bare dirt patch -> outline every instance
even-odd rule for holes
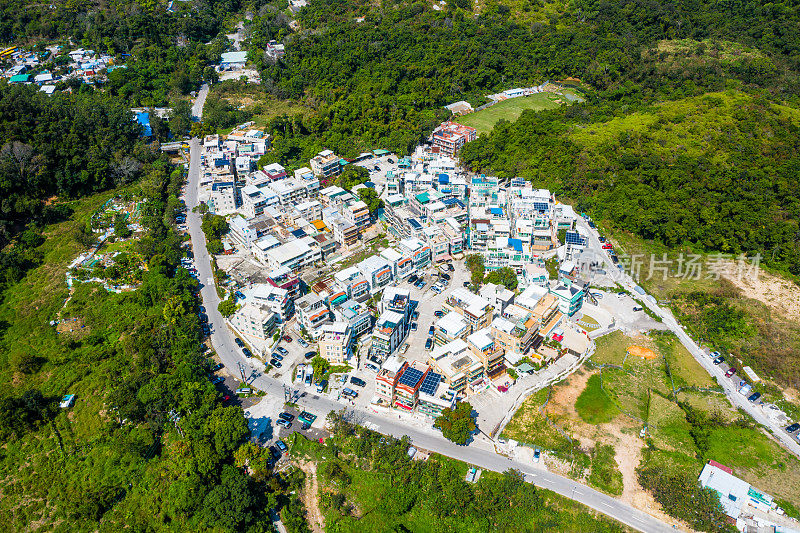
[[[305,484],[302,496],[302,500],[307,512],[307,521],[313,533],[324,533],[325,529],[324,522],[324,517],[320,509],[319,502],[319,487],[317,473],[317,466],[315,462],[297,462],[298,467],[306,473]]]
[[[724,277],[728,281],[741,291],[743,296],[762,302],[771,310],[789,320],[800,321],[800,287],[792,282],[761,271],[758,277],[753,276],[733,277]]]

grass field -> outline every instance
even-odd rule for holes
[[[497,122],[503,119],[513,122],[521,115],[524,110],[529,109],[536,111],[555,108],[559,106],[556,100],[566,100],[562,97],[549,93],[540,93],[525,97],[512,98],[501,102],[481,111],[462,116],[455,119],[458,123],[476,128],[479,134],[491,131]]]
[[[653,339],[659,351],[665,357],[672,375],[673,381],[676,388],[687,386],[706,388],[712,388],[716,386],[715,382],[695,358],[671,332],[658,332],[653,334]]]
[[[548,389],[542,389],[524,401],[502,433],[503,438],[512,439],[529,444],[535,444],[547,449],[554,449],[563,446],[567,441],[559,432],[549,425],[540,410],[548,395]]]
[[[601,378],[599,374],[595,374],[590,377],[585,388],[578,398],[575,404],[575,408],[580,417],[586,422],[592,424],[600,424],[609,422],[615,418],[620,412],[617,408],[601,388]]]
[[[596,352],[591,358],[593,362],[600,364],[609,364],[622,365],[627,348],[634,343],[632,339],[619,331],[615,331],[607,335],[601,337],[596,340]]]

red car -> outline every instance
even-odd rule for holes
[[[292,337],[288,335],[285,335],[282,337],[283,341],[284,341],[288,343],[292,342]]]
[[[725,374],[726,377],[730,377],[734,375],[736,373],[736,369],[734,368],[730,368]]]
[[[223,397],[223,402],[228,402],[226,401],[230,400],[230,395],[226,395],[224,396]]]
[[[608,250],[612,249],[612,244],[609,242],[605,242],[602,246],[602,248]]]

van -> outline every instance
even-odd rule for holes
[[[323,380],[319,382],[318,382],[316,387],[317,393],[323,393],[324,390],[327,385],[327,380]]]
[[[305,365],[298,365],[296,372],[295,380],[301,382],[303,382],[305,375]]]

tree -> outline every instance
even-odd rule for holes
[[[439,417],[435,420],[434,426],[442,431],[443,436],[448,439],[457,444],[464,445],[468,442],[472,433],[476,430],[477,426],[472,414],[473,409],[470,403],[466,402],[460,402],[452,409],[448,408],[444,409]]]
[[[508,267],[504,267],[491,272],[486,276],[484,281],[487,283],[491,283],[504,286],[511,291],[515,290],[518,284],[517,275],[514,269]]]
[[[236,303],[233,298],[229,298],[222,301],[218,304],[218,309],[221,314],[225,317],[229,317],[236,312]]]
[[[336,179],[335,184],[347,190],[351,189],[357,185],[362,184],[369,181],[369,173],[365,168],[355,165],[347,165]]]
[[[190,131],[192,124],[192,112],[190,103],[185,100],[178,100],[172,104],[172,111],[169,117],[169,128],[171,133],[177,138],[181,138]]]
[[[317,355],[312,359],[311,363],[315,376],[317,376],[317,379],[321,379],[327,372],[330,367],[330,362],[325,359],[319,355]]]
[[[126,214],[122,213],[117,213],[115,216],[113,225],[114,229],[114,233],[115,237],[120,238],[126,238],[130,236],[132,232],[128,227]]]
[[[384,202],[379,197],[377,193],[374,189],[368,187],[359,190],[358,195],[367,206],[371,217],[375,216],[376,211],[384,206]]]
[[[473,285],[480,286],[483,281],[485,269],[483,256],[479,254],[471,254],[467,256],[465,263],[471,274],[471,281]]]

